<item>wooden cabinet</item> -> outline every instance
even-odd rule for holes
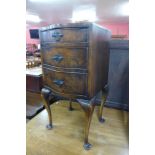
[[[101,101],[102,93],[102,86],[107,85],[108,75],[109,51],[109,46],[108,42],[110,39],[111,35],[110,31],[95,24],[91,23],[73,23],[69,24],[57,24],[44,27],[40,29],[40,34],[41,48],[43,77],[44,83],[44,87],[42,90],[42,95],[44,102],[46,108],[49,116],[49,121],[48,128],[52,128],[52,122],[51,111],[49,105],[49,100],[52,95],[56,95],[61,96],[71,101],[77,101],[81,106],[86,114],[87,121],[85,129],[84,148],[89,149],[91,148],[91,144],[88,143],[88,136],[91,119],[93,112],[95,106],[97,102],[97,99]],[[101,112],[98,120],[103,121],[102,114]]]
[[[108,85],[108,94],[107,98],[106,103],[105,105],[109,107],[121,109],[126,110],[128,111],[129,109],[129,41],[127,40],[111,40],[110,43],[110,57],[109,66]]]
[[[26,90],[29,91],[33,92],[40,93],[43,85],[42,72],[41,67],[35,67],[31,68],[27,68],[26,71]]]

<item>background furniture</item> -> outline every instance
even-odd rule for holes
[[[38,92],[38,93],[40,92],[43,85],[42,75],[42,71],[41,67],[35,67],[27,69],[26,70],[26,90],[29,91],[34,92]]]
[[[110,43],[110,60],[109,65],[108,84],[108,96],[105,105],[109,107],[121,109],[126,110],[130,109],[129,108],[129,41],[127,40],[111,40]]]
[[[98,101],[102,99],[102,86],[105,86],[107,84],[108,76],[109,52],[108,42],[111,36],[111,32],[95,24],[89,23],[73,23],[71,24],[60,24],[52,25],[40,29],[41,52],[42,56],[43,77],[44,81],[44,87],[42,90],[42,95],[44,102],[44,104],[47,110],[49,118],[49,123],[47,126],[48,130],[52,128],[52,118],[50,106],[50,102],[51,96],[62,96],[71,101],[76,101],[80,104],[84,111],[86,115],[86,124],[85,129],[84,148],[86,149],[90,149],[91,145],[88,141],[88,137],[90,124],[94,108]],[[99,116],[99,120],[102,121],[102,111]],[[102,100],[102,106],[104,103]],[[103,108],[103,106],[100,107]]]
[[[34,53],[37,49],[38,51],[37,45],[35,44],[26,44],[26,51],[28,51],[32,53]]]
[[[28,57],[30,58],[26,58],[26,68],[30,68],[39,67],[41,64],[41,59],[37,57],[31,56]]]
[[[112,35],[112,40],[126,40],[127,36],[128,35]]]

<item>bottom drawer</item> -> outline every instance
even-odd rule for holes
[[[55,71],[51,70],[52,69],[43,68],[44,80],[44,84],[48,86],[53,89],[53,90],[57,92],[66,94],[81,95],[87,96],[87,74],[72,73]]]

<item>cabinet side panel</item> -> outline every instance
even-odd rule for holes
[[[98,26],[93,24],[92,29],[92,30],[90,33],[90,42],[89,47],[90,45],[89,64],[89,74],[90,72],[89,80],[91,84],[91,86],[89,90],[89,96],[91,97],[97,94],[97,92],[101,90],[107,83],[108,79],[109,58],[109,41],[111,37],[111,33],[109,30],[99,27]]]

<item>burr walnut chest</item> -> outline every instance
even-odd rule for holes
[[[103,86],[107,84],[108,74],[109,53],[109,49],[108,42],[110,39],[111,35],[110,31],[95,24],[91,23],[71,23],[69,24],[56,24],[41,28],[39,33],[41,45],[41,49],[42,65],[44,86],[42,90],[42,95],[44,102],[44,104],[47,110],[49,118],[49,123],[47,126],[48,130],[52,128],[52,118],[50,106],[50,98],[54,95],[63,97],[66,99],[70,100],[70,111],[72,108],[71,101],[76,101],[80,104],[84,111],[86,115],[86,122],[84,144],[84,149],[90,149],[92,145],[88,143],[88,135],[90,123],[94,108],[97,102],[101,101],[102,91]],[[103,120],[101,111],[99,118],[100,122]]]

